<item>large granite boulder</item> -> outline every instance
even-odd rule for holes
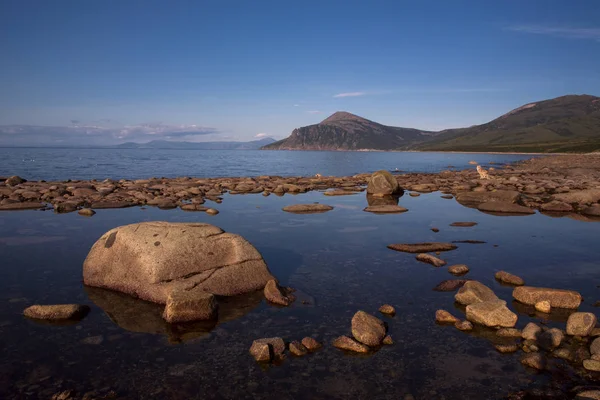
[[[83,271],[83,278],[86,285],[116,290],[146,300],[165,305],[170,294],[176,291],[202,291],[221,296],[231,296],[262,289],[270,279],[274,279],[270,273],[260,253],[247,241],[241,236],[228,233],[213,225],[202,223],[143,222],[114,228],[103,235],[93,246],[84,262]]]
[[[490,327],[502,327],[511,328],[515,326],[518,318],[516,314],[506,307],[506,302],[502,300],[491,300],[489,301],[477,302],[466,306],[466,317],[469,321]]]
[[[371,194],[386,195],[392,195],[398,193],[402,191],[397,181],[392,174],[385,170],[381,170],[373,173],[368,183],[367,189],[367,193]]]

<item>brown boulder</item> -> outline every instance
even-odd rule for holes
[[[370,178],[368,182],[367,189],[367,193],[373,194],[392,195],[401,192],[401,189],[397,181],[394,177],[390,172],[384,170],[380,170],[373,173]]]
[[[578,308],[582,300],[581,295],[577,292],[569,290],[555,289],[525,286],[521,286],[513,289],[513,298],[521,303],[529,305],[534,305],[539,302],[544,300],[548,301],[553,308],[561,308],[574,309]]]
[[[289,345],[289,352],[296,356],[303,356],[307,354],[308,350],[303,344],[298,341],[292,341]]]
[[[436,311],[436,322],[440,323],[445,324],[449,323],[454,324],[460,321],[460,320],[447,311],[445,310],[441,310],[441,309]]]
[[[568,335],[577,336],[588,336],[592,331],[596,325],[597,319],[594,313],[586,312],[575,312],[569,316],[566,327],[566,331]]]
[[[293,204],[295,205],[290,205],[283,207],[283,211],[294,213],[304,214],[313,213],[320,213],[328,211],[333,210],[333,207],[328,205],[322,204]]]
[[[322,345],[312,337],[304,337],[301,342],[308,350],[309,351],[314,351],[320,348]]]
[[[421,253],[416,256],[416,259],[419,261],[430,264],[436,267],[441,267],[447,264],[447,262],[441,259],[426,253]]]
[[[366,207],[363,211],[368,212],[384,214],[395,213],[400,213],[408,211],[409,210],[405,208],[398,205],[376,205],[374,206],[370,206]]]
[[[517,315],[506,307],[506,302],[502,300],[490,300],[492,301],[477,302],[466,306],[466,317],[469,321],[490,327],[505,327],[510,328],[514,327],[518,319]]]
[[[403,244],[391,244],[387,246],[390,249],[402,252],[413,253],[421,253],[443,251],[447,251],[454,250],[458,247],[452,243],[430,242],[423,243]]]
[[[501,282],[508,284],[517,286],[521,286],[525,284],[524,280],[521,278],[505,271],[498,271],[495,275],[495,279]]]
[[[465,305],[470,305],[476,303],[489,301],[500,300],[498,298],[492,290],[478,281],[471,281],[466,282],[460,289],[455,296],[455,300],[459,303]]]
[[[334,347],[344,350],[356,352],[361,353],[365,353],[369,352],[369,348],[363,344],[358,342],[350,337],[345,336],[341,336],[337,338],[332,342]]]
[[[392,306],[388,304],[383,304],[379,309],[380,312],[387,315],[394,316],[396,312],[395,308]]]
[[[268,281],[273,278],[259,252],[241,236],[228,233],[213,225],[197,223],[144,222],[120,227],[111,230],[103,235],[93,246],[84,262],[83,269],[83,278],[86,285],[116,290],[150,301],[162,304],[166,304],[168,294],[176,290],[186,290],[192,288],[223,296],[230,296],[249,292],[264,288]]]
[[[456,264],[458,265],[453,265],[448,267],[448,272],[454,275],[463,275],[469,272],[469,268],[464,264]]]
[[[88,306],[75,304],[62,304],[58,305],[33,305],[25,309],[22,313],[27,317],[36,319],[51,320],[77,320],[83,318],[90,310]]]
[[[386,333],[385,325],[381,320],[363,311],[359,311],[352,317],[351,326],[352,334],[356,340],[368,346],[376,346],[380,345]]]
[[[526,366],[539,370],[544,369],[546,364],[545,358],[539,353],[535,352],[531,352],[524,355],[521,359],[521,363]]]

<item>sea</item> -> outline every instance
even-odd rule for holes
[[[388,250],[389,243],[457,242],[458,249],[439,255],[450,264],[467,264],[471,271],[462,279],[476,279],[489,286],[519,317],[517,329],[531,322],[564,329],[568,313],[541,314],[512,301],[512,288],[496,282],[493,275],[500,269],[519,275],[530,285],[578,290],[585,299],[579,310],[595,312],[594,303],[599,299],[600,224],[570,215],[559,218],[541,214],[507,217],[485,214],[434,193],[400,197],[399,204],[410,211],[401,214],[377,215],[362,211],[367,204],[365,193],[331,198],[317,191],[304,194],[266,197],[259,195],[224,195],[222,204],[206,203],[220,210],[218,215],[143,207],[99,211],[92,218],[44,211],[0,211],[0,399],[50,399],[55,393],[65,390],[126,399],[504,399],[511,393],[559,387],[570,397],[572,387],[596,385],[588,377],[573,373],[565,363],[555,362],[549,370],[538,372],[520,364],[522,353],[500,354],[493,346],[498,340],[492,330],[477,328],[469,333],[435,323],[435,311],[443,308],[464,319],[464,309],[454,303],[453,293],[432,290],[442,281],[455,278],[447,270],[415,261],[415,255]],[[207,222],[245,237],[258,249],[281,284],[297,289],[298,301],[284,308],[267,304],[260,292],[225,300],[217,323],[168,325],[161,318],[162,307],[103,289],[85,287],[82,283],[82,264],[91,246],[105,232],[117,226],[155,220],[177,222]],[[532,157],[527,155],[434,153],[235,151],[71,149],[0,149],[0,175],[49,180],[193,176],[324,175],[344,176],[383,169],[407,172],[434,172],[450,168],[473,168],[469,161],[498,166]],[[364,355],[348,354],[330,345],[339,335],[350,335],[351,317],[360,309],[384,319],[394,343]],[[266,365],[256,363],[248,351],[254,339],[278,336],[289,342],[311,336],[324,344],[322,349],[302,357],[287,356],[283,361]],[[30,304],[76,303],[89,305],[92,311],[80,322],[58,326],[27,319],[21,313]],[[335,208],[323,214],[296,215],[281,211],[287,204],[323,202]],[[388,318],[377,311],[382,304],[394,305],[397,315]],[[455,221],[476,221],[473,227],[452,227]]]

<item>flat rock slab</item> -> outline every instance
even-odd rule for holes
[[[0,205],[0,210],[23,210],[40,209],[44,207],[44,204],[37,202],[20,202],[18,203],[12,203]]]
[[[365,345],[347,336],[341,336],[337,338],[332,342],[334,347],[344,350],[349,351],[360,353],[369,353],[369,348]]]
[[[416,259],[419,261],[430,264],[436,267],[441,267],[447,264],[447,262],[446,261],[426,253],[421,253],[416,256]]]
[[[442,251],[449,251],[454,250],[458,247],[452,243],[434,242],[423,242],[425,243],[402,244],[391,244],[387,246],[390,249],[402,252],[413,253],[422,253]]]
[[[488,202],[480,204],[477,207],[478,210],[486,212],[502,213],[513,214],[525,214],[523,215],[531,214],[535,214],[535,211],[527,207],[512,203],[495,201],[493,202]]]
[[[475,222],[454,222],[450,224],[450,226],[455,227],[471,227],[477,225],[477,223]]]
[[[503,327],[510,328],[514,327],[518,319],[517,315],[506,307],[506,302],[502,300],[491,300],[467,305],[466,310],[466,317],[469,321],[489,327]]]
[[[498,271],[495,275],[495,279],[503,283],[516,286],[523,286],[526,282],[521,278],[520,277],[505,271]]]
[[[282,210],[287,212],[303,214],[314,213],[320,213],[329,211],[334,209],[334,207],[324,204],[296,204],[292,205],[289,205],[282,208]]]
[[[50,320],[77,320],[81,319],[89,312],[90,308],[86,305],[70,304],[61,304],[59,305],[33,305],[25,309],[23,313],[26,317],[37,319]]]
[[[360,193],[360,192],[344,190],[332,190],[323,192],[325,196],[337,196],[354,195]]]
[[[127,201],[100,201],[98,202],[94,202],[92,203],[90,208],[95,209],[102,209],[123,208],[137,206],[138,204],[133,202]]]
[[[520,197],[520,193],[516,191],[500,190],[489,192],[491,191],[480,192],[460,192],[456,194],[456,200],[460,203],[471,203],[473,204],[491,202],[500,202],[513,203],[517,202]]]
[[[366,207],[363,211],[375,213],[387,214],[390,213],[402,213],[407,211],[409,210],[405,208],[397,205],[378,205],[374,206],[370,206]]]
[[[548,301],[553,308],[577,309],[582,301],[582,297],[581,294],[575,291],[559,289],[544,288],[525,286],[521,286],[513,289],[513,298],[521,303],[534,306],[537,303],[541,301]]]

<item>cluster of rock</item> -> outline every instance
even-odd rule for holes
[[[280,337],[275,337],[271,338],[265,338],[254,340],[249,350],[250,353],[257,362],[266,362],[279,361],[285,358],[285,351],[288,350],[292,355],[300,357],[317,350],[322,346],[318,341],[311,337],[306,337],[299,341],[295,340],[291,342],[287,343]]]
[[[343,335],[337,338],[332,343],[334,347],[348,351],[360,353],[367,353],[383,344],[389,345],[394,343],[391,336],[387,335],[387,329],[386,325],[383,321],[376,317],[363,311],[356,312],[351,321],[351,329],[352,337]],[[379,309],[383,314],[394,315],[395,311],[391,305],[384,305]]]

